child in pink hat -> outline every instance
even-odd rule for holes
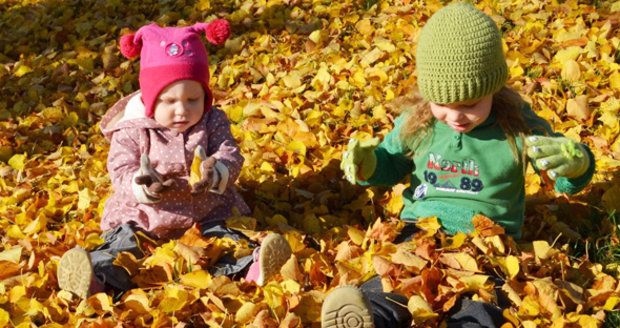
[[[120,41],[121,53],[128,58],[140,57],[139,90],[116,103],[103,118],[100,124],[103,133],[111,143],[107,165],[114,191],[106,202],[101,222],[105,243],[89,253],[78,247],[70,250],[63,255],[58,266],[58,279],[60,287],[85,298],[92,292],[112,289],[118,293],[135,287],[125,269],[112,264],[117,254],[123,251],[132,253],[138,257],[144,256],[137,239],[137,232],[156,238],[175,238],[195,224],[199,225],[204,236],[228,237],[237,240],[245,238],[240,232],[225,227],[224,222],[235,211],[246,216],[250,211],[234,186],[244,160],[230,130],[230,124],[224,112],[212,106],[213,99],[209,84],[209,69],[207,52],[200,36],[204,32],[208,41],[216,45],[224,43],[230,34],[229,23],[224,20],[216,20],[209,23],[200,23],[186,27],[161,27],[153,23],[142,27],[136,33],[123,36]],[[252,255],[239,259],[229,256],[223,258],[210,269],[213,275],[239,276],[245,274],[247,279],[261,285],[280,269],[291,253],[290,246],[280,234],[270,234]],[[190,168],[195,155],[201,157],[201,179],[194,183],[189,183]]]

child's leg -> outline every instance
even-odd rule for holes
[[[384,292],[379,275],[375,276],[364,283],[359,287],[363,294],[369,301],[371,305],[371,311],[374,323],[377,328],[390,327],[400,328],[401,327],[411,327],[412,317],[407,307],[408,299],[403,295],[392,293],[388,293]]]
[[[235,279],[245,276],[246,280],[254,281],[261,286],[272,276],[278,272],[282,266],[289,258],[291,254],[291,250],[287,241],[279,234],[274,233],[267,236],[263,241],[260,247],[255,248],[253,254],[237,259],[232,254],[228,254],[223,257],[209,269],[210,273],[215,276],[222,275],[230,276]],[[214,223],[206,224],[201,227],[203,236],[208,237],[216,237],[221,238],[226,237],[235,240],[248,239],[242,233],[226,227],[221,221]],[[250,247],[257,247],[255,243],[250,242]]]
[[[248,255],[240,258],[236,258],[231,254],[226,254],[208,269],[212,276],[228,276],[235,280],[245,276],[251,264],[253,259],[252,255]],[[206,237],[229,238],[236,241],[243,240],[249,240],[246,236],[235,230],[225,227],[225,223],[220,221],[215,222],[210,222],[202,225],[201,228],[202,235]],[[249,244],[250,247],[256,247],[257,245],[250,241]]]
[[[137,229],[131,224],[123,224],[115,228],[104,233],[104,243],[90,253],[91,260],[95,275],[105,286],[113,288],[117,292],[123,292],[136,287],[127,271],[123,268],[112,264],[120,252],[128,252],[141,259],[144,255],[138,244],[136,233]]]
[[[455,305],[448,315],[446,322],[448,328],[466,327],[471,328],[493,328],[502,326],[505,321],[503,317],[502,309],[497,306],[496,305],[472,300],[470,298],[462,297]]]
[[[103,291],[107,286],[119,291],[125,291],[134,287],[130,277],[126,270],[112,264],[119,252],[126,251],[131,253],[138,257],[144,256],[137,245],[134,229],[128,224],[124,224],[104,233],[104,243],[93,251],[89,253],[78,246],[68,251],[62,256],[58,266],[57,275],[60,288],[72,292],[84,299],[94,292]]]

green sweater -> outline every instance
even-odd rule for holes
[[[411,186],[403,192],[404,206],[400,216],[404,220],[413,221],[421,217],[437,216],[447,233],[468,232],[474,229],[471,220],[474,214],[479,213],[491,218],[505,228],[507,233],[516,238],[520,238],[525,208],[525,180],[522,160],[516,162],[504,132],[497,123],[492,112],[488,119],[469,133],[456,132],[442,122],[435,121],[431,135],[418,148],[412,159],[410,148],[400,139],[400,128],[406,118],[402,115],[395,120],[395,126],[375,150],[377,161],[376,171],[363,185],[394,185],[411,173]],[[582,177],[571,179],[561,177],[556,180],[555,187],[557,191],[571,194],[580,191],[588,184],[594,174],[594,159],[590,150],[586,147],[591,160],[591,165]],[[528,105],[523,108],[526,121],[533,134],[558,136],[562,135],[553,132],[549,124],[533,112]],[[517,137],[517,146],[520,153],[522,149],[522,141]]]

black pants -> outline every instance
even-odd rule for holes
[[[127,252],[131,253],[138,258],[142,258],[144,255],[138,244],[136,232],[138,228],[131,224],[123,224],[111,230],[107,231],[103,234],[104,243],[94,250],[90,252],[91,262],[93,266],[94,273],[98,280],[105,285],[106,289],[111,289],[116,293],[121,293],[136,287],[127,271],[123,268],[112,264],[120,252]],[[238,278],[246,273],[253,260],[252,254],[238,259],[231,254],[227,254],[220,259],[209,270],[212,275],[217,276],[224,275]],[[201,226],[202,235],[206,237],[230,238],[234,240],[248,239],[239,232],[225,227],[222,221]],[[250,242],[249,245],[255,247],[254,243]]]
[[[411,326],[412,317],[406,306],[409,301],[406,296],[394,293],[387,293],[383,291],[381,281],[379,276],[375,276],[364,283],[360,286],[361,291],[370,302],[372,307],[373,320],[376,328],[405,328]],[[500,327],[504,322],[502,314],[502,309],[495,305],[471,300],[471,299],[462,296],[448,314],[448,318],[446,321],[448,328],[485,328]],[[414,224],[407,224],[393,242],[396,244],[411,240],[418,229]]]

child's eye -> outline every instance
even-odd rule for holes
[[[466,108],[473,108],[478,104],[476,103],[472,104],[465,104],[459,107]]]
[[[188,101],[191,102],[195,102],[199,100],[199,98],[189,98]]]

